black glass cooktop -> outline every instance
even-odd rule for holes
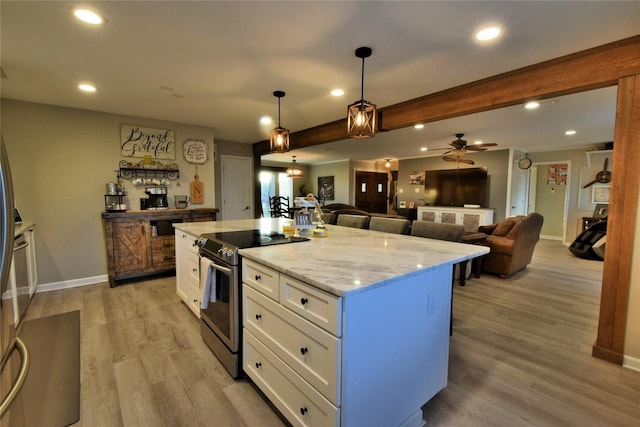
[[[242,248],[249,248],[296,242],[308,241],[308,238],[292,236],[288,237],[281,233],[273,232],[267,233],[256,229],[254,230],[249,230],[221,232],[206,234],[201,237],[241,249]]]

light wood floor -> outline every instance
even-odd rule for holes
[[[640,373],[590,357],[596,334],[602,262],[576,259],[559,242],[539,241],[533,263],[525,270],[505,280],[486,275],[468,281],[465,287],[455,286],[453,332],[450,350],[449,385],[422,408],[428,426],[640,426]],[[249,383],[231,379],[200,339],[198,321],[175,295],[175,278],[169,277],[143,281],[111,289],[105,284],[37,294],[30,308],[29,317],[40,317],[72,310],[81,310],[82,386],[81,419],[77,426],[217,426],[283,426],[282,422]]]

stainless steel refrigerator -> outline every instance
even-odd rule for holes
[[[13,189],[9,164],[4,142],[0,137],[0,241],[0,256],[1,268],[0,285],[0,352],[1,358],[0,395],[0,425],[15,425],[22,416],[23,407],[18,396],[29,371],[29,351],[19,336],[20,323],[16,326],[16,315],[15,310],[17,306],[16,296],[9,285],[9,278],[14,247],[14,229],[15,225]]]

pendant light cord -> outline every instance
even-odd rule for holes
[[[364,65],[365,59],[363,56],[362,60],[362,64],[361,83],[361,101],[365,100],[364,99]]]

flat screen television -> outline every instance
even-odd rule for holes
[[[476,168],[469,168],[442,170],[425,171],[425,184],[424,201],[426,205],[435,206],[449,206],[462,207],[466,205],[470,205],[476,207],[487,207],[487,189],[488,179],[487,168],[483,167]]]

